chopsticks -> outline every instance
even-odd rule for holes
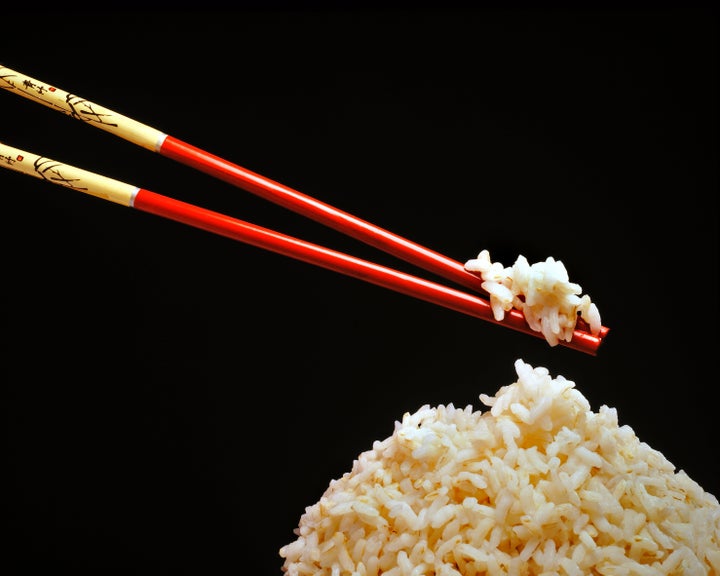
[[[531,329],[519,311],[511,310],[502,321],[495,321],[489,303],[482,298],[282,234],[226,215],[173,199],[169,197],[0,143],[0,165],[69,188],[173,220],[329,269],[476,317],[542,338],[542,334]],[[0,87],[113,134],[142,147],[172,159],[285,207],[467,288],[483,292],[481,278],[465,270],[461,263],[283,185],[273,181],[151,127],[68,92],[0,65]],[[608,330],[604,327],[598,337],[577,328],[570,342],[560,341],[564,346],[595,355]]]

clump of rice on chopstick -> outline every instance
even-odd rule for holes
[[[543,576],[631,575],[640,576],[716,576],[720,574],[720,502],[662,454],[640,440],[629,426],[619,424],[617,410],[603,405],[596,413],[572,381],[560,376],[552,378],[547,369],[516,360],[517,381],[499,388],[494,396],[479,394],[488,410],[425,405],[396,422],[392,435],[374,444],[353,462],[352,470],[330,484],[317,503],[306,508],[295,531],[297,538],[279,550],[286,576],[482,576],[496,574]]]
[[[500,262],[491,262],[489,250],[482,250],[475,259],[468,260],[464,265],[465,270],[480,275],[483,280],[482,287],[489,293],[491,306],[495,320],[501,321],[509,310],[516,309],[522,312],[531,328],[537,332],[541,332],[551,346],[557,345],[560,340],[570,342],[579,317],[587,323],[591,334],[598,335],[602,327],[599,310],[587,294],[581,295],[582,290],[580,285],[570,282],[568,273],[563,263],[549,256],[544,262],[530,264],[524,256],[519,256],[512,267],[504,267]]]

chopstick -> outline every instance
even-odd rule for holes
[[[21,150],[0,144],[0,160],[3,166],[118,203],[158,215],[327,268],[477,317],[539,337],[540,333],[530,329],[522,314],[514,309],[501,321],[495,320],[488,302],[481,298],[356,258],[224,215]],[[273,181],[144,124],[53,86],[0,65],[0,86],[12,92],[66,114],[134,143],[265,198],[463,286],[483,292],[481,278],[465,270],[462,264],[293,189]],[[561,341],[562,345],[595,355],[609,329],[603,327],[598,337],[576,328],[570,342]]]
[[[482,298],[436,283],[314,244],[213,211],[200,207],[95,173],[12,147],[0,142],[0,166],[38,178],[57,185],[166,218],[344,274],[475,317],[539,337],[543,336],[529,327],[522,314],[515,310],[508,313],[503,321],[495,320],[489,303]],[[562,344],[595,356],[602,339],[577,330],[571,341]]]

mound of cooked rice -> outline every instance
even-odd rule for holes
[[[281,548],[282,571],[290,576],[311,575],[455,576],[488,575],[720,575],[720,505],[716,497],[707,492],[660,453],[638,439],[630,427],[619,425],[616,410],[605,406],[593,413],[586,398],[564,377],[551,378],[547,369],[516,361],[517,382],[499,389],[494,397],[479,395],[490,411],[426,405],[395,423],[394,434],[360,455],[349,472],[331,483],[319,502],[307,508],[300,519],[295,541]]]
[[[519,256],[513,266],[505,268],[501,263],[491,261],[488,250],[482,250],[475,259],[468,260],[463,267],[468,271],[479,274],[484,281],[481,285],[489,294],[494,317],[498,321],[502,320],[506,312],[514,308],[522,311],[530,327],[537,332],[541,332],[550,345],[555,346],[561,341],[571,341],[578,317],[582,317],[589,326],[591,334],[598,335],[602,327],[599,311],[588,295],[581,295],[581,286],[570,282],[567,270],[561,261],[548,257],[545,262],[538,262],[530,265],[524,256]]]

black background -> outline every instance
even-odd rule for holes
[[[25,575],[44,565],[76,574],[280,574],[279,547],[292,541],[301,513],[375,441],[391,435],[395,420],[425,404],[481,405],[478,396],[515,381],[513,362],[519,358],[571,379],[597,410],[602,403],[618,408],[620,421],[710,492],[718,496],[717,367],[718,284],[716,15],[700,8],[545,9],[363,8],[325,6],[181,10],[11,11],[2,15],[1,64],[122,113],[462,262],[486,248],[493,259],[510,266],[521,253],[532,263],[553,255],[598,305],[610,335],[594,357],[317,267],[8,171],[0,173],[3,206],[4,362],[10,550]],[[276,205],[12,94],[0,90],[0,138],[8,144],[437,281],[412,267]]]

